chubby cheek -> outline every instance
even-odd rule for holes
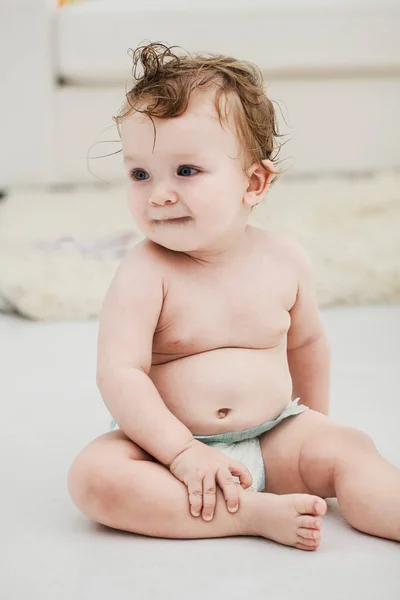
[[[142,200],[137,192],[133,193],[133,190],[129,187],[127,197],[127,202],[128,208],[134,219],[136,221],[139,223],[143,223],[145,221],[146,209],[145,205],[143,204],[144,200]]]
[[[226,206],[233,203],[234,197],[234,193],[235,187],[229,183],[229,179],[220,175],[207,179],[207,185],[205,185],[200,189],[196,190],[197,204],[200,210],[205,214],[212,214],[216,215],[224,212]]]
[[[201,216],[205,218],[211,226],[213,223],[215,229],[216,229],[229,223],[234,217],[238,210],[240,203],[240,199],[238,195],[238,190],[233,189],[229,186],[222,187],[218,188],[214,188],[209,195],[205,196],[202,205]]]

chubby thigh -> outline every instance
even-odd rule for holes
[[[260,440],[261,450],[265,468],[266,480],[265,492],[280,494],[303,493],[314,494],[324,498],[335,497],[333,474],[335,463],[345,450],[341,445],[343,431],[351,429],[339,424],[319,412],[310,410],[286,419],[273,429],[261,435]]]

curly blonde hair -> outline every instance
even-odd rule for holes
[[[279,135],[276,117],[273,105],[264,88],[262,72],[255,64],[222,55],[195,55],[179,56],[171,51],[180,46],[167,46],[159,41],[137,47],[132,53],[133,65],[132,72],[135,83],[126,95],[126,100],[117,115],[113,117],[118,129],[122,121],[134,111],[144,113],[152,120],[155,134],[154,145],[156,134],[153,118],[173,118],[184,114],[187,109],[191,95],[194,90],[207,90],[213,86],[217,88],[215,98],[215,107],[221,127],[223,119],[227,119],[226,106],[232,106],[236,132],[245,158],[244,171],[256,161],[265,169],[262,160],[268,159],[275,163],[279,149],[276,142]],[[221,110],[221,97],[226,98],[224,116]],[[142,67],[142,74],[137,75],[140,63]]]

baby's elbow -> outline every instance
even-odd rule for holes
[[[115,376],[118,371],[115,367],[108,366],[102,365],[97,367],[96,376],[96,385],[100,392],[107,386],[109,385],[110,381],[115,379]]]
[[[326,352],[326,356],[329,360],[331,357],[331,345],[328,337],[326,333],[324,332],[322,337],[322,341],[324,348],[325,354]]]
[[[326,333],[323,329],[322,331],[317,334],[310,339],[308,343],[308,345],[313,344],[317,349],[318,347],[318,352],[322,352],[328,354],[326,355],[330,355],[331,350],[330,345],[330,343]]]
[[[330,362],[331,358],[331,348],[329,340],[325,332],[323,332],[312,341],[313,352],[324,362]]]
[[[312,347],[318,348],[318,350],[322,350],[330,354],[330,344],[327,336],[325,331],[321,330],[321,331],[305,336],[301,339],[298,338],[290,340],[288,344],[288,350],[295,350],[308,349]]]
[[[104,388],[105,383],[108,378],[103,369],[97,369],[96,376],[96,386],[101,393]]]
[[[99,390],[100,390],[101,387],[103,382],[103,375],[101,371],[99,370],[97,370],[96,373],[96,385]]]

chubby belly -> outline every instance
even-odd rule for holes
[[[267,349],[221,348],[196,354],[151,367],[149,375],[169,410],[196,435],[210,435],[231,431],[238,431],[259,425],[264,422],[275,419],[291,400],[292,384],[286,357],[286,349],[284,345],[275,348]]]

